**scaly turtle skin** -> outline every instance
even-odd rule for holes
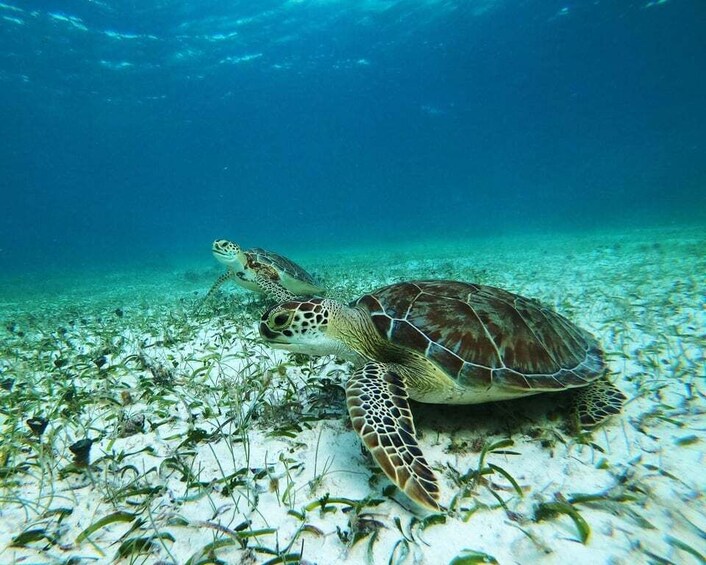
[[[275,253],[258,248],[244,250],[236,244],[230,241],[222,239],[214,241],[212,248],[213,255],[217,260],[228,268],[227,272],[220,276],[212,286],[206,296],[205,300],[209,299],[224,282],[231,280],[242,287],[252,291],[262,293],[275,300],[280,301],[289,300],[299,297],[318,295],[323,294],[322,288],[318,287],[312,276],[301,267],[287,258]]]
[[[287,301],[274,306],[263,315],[259,333],[273,347],[314,355],[333,354],[352,360],[360,365],[346,384],[347,405],[353,426],[387,476],[414,501],[432,510],[440,510],[438,481],[418,446],[408,399],[431,403],[470,404],[523,397],[534,394],[579,389],[573,403],[578,423],[584,427],[594,426],[621,409],[625,396],[604,378],[607,371],[602,350],[593,336],[538,302],[494,287],[451,281],[417,281],[394,284],[364,295],[349,306],[327,299]]]

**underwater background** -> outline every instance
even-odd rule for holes
[[[608,565],[706,563],[706,143],[706,1],[702,0],[258,0],[0,0],[0,563],[290,564],[465,563]],[[411,429],[439,486],[440,508],[429,515],[403,491],[405,470],[390,481],[364,448],[346,407],[354,365],[334,356],[290,354],[261,331],[276,298],[237,287],[238,275],[211,254],[212,241],[222,238],[283,254],[312,274],[324,297],[346,303],[384,286],[417,279],[451,279],[502,288],[565,317],[563,332],[574,325],[596,337],[606,362],[606,379],[626,397],[621,410],[596,429],[579,429],[571,390],[464,406],[414,403],[400,430]],[[421,333],[441,336],[424,354],[461,347],[471,366],[484,362],[468,346],[477,331],[442,306],[414,321]],[[486,334],[508,360],[531,344],[509,302],[487,307]],[[422,369],[415,332],[374,356]],[[381,341],[351,327],[345,340]],[[542,345],[554,331],[539,323],[535,341]],[[584,358],[583,344],[566,341],[568,354]],[[431,395],[444,384],[424,374]],[[372,396],[369,413],[385,413]],[[568,370],[553,373],[560,389]]]
[[[59,1],[3,0],[0,4],[0,207],[0,265],[6,275],[36,269],[57,271],[196,257],[210,265],[210,241],[223,237],[289,254],[419,240],[657,226],[703,225],[706,215],[706,3],[699,0],[580,2],[475,0],[455,1],[240,1],[110,0]]]

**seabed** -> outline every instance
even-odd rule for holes
[[[499,286],[542,301],[595,334],[606,348],[613,379],[629,398],[623,413],[592,433],[571,434],[553,397],[461,407],[413,405],[422,450],[439,476],[448,513],[427,515],[401,497],[368,457],[348,422],[342,386],[350,367],[335,359],[294,356],[268,348],[257,336],[257,321],[268,303],[230,285],[197,313],[201,299],[221,271],[206,253],[199,264],[59,275],[35,281],[31,275],[0,280],[0,563],[320,563],[568,563],[704,563],[706,551],[706,455],[706,233],[696,229],[663,229],[553,237],[502,238],[290,256],[318,275],[333,297],[348,300],[379,286],[406,279],[450,278]]]

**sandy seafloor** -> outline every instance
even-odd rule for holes
[[[493,562],[504,563],[701,563],[706,552],[706,364],[706,232],[695,227],[575,235],[512,237],[291,256],[321,277],[333,296],[348,300],[386,283],[415,278],[450,278],[495,285],[542,301],[594,333],[606,348],[613,379],[629,398],[623,414],[590,434],[576,435],[568,431],[558,395],[464,407],[413,405],[421,446],[440,479],[448,515],[430,517],[390,491],[390,484],[364,452],[346,417],[342,384],[350,367],[334,359],[294,357],[268,348],[257,337],[257,321],[267,302],[229,285],[197,314],[198,301],[221,271],[204,244],[204,258],[193,264],[167,263],[63,275],[11,277],[0,281],[0,563],[319,563],[451,563]],[[69,446],[84,438],[93,439],[88,466],[76,462]],[[481,447],[504,440],[513,443],[487,453],[478,474]],[[46,419],[46,429],[39,435],[25,423],[31,417]],[[544,516],[551,502],[570,512]]]

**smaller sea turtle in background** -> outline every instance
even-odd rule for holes
[[[490,286],[451,281],[414,281],[394,284],[366,294],[348,306],[330,299],[317,298],[284,302],[269,309],[261,318],[260,335],[273,347],[314,355],[334,354],[351,360],[360,366],[346,382],[347,406],[353,426],[383,471],[408,496],[420,505],[435,510],[440,509],[438,483],[418,444],[408,399],[436,404],[472,404],[575,389],[573,403],[577,423],[588,428],[619,412],[626,397],[606,379],[607,368],[602,350],[594,337],[552,310],[533,300]]]
[[[215,240],[212,246],[212,253],[219,262],[226,266],[228,270],[216,280],[205,297],[204,302],[210,298],[225,282],[231,280],[242,287],[252,291],[262,293],[271,298],[278,301],[290,300],[299,297],[319,295],[323,294],[322,289],[317,285],[312,276],[301,267],[287,258],[273,252],[258,248],[244,250],[237,244],[225,239]]]

